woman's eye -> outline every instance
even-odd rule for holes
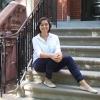
[[[44,26],[42,24],[39,26]]]

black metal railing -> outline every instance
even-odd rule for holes
[[[39,9],[41,9],[39,5],[40,5],[41,1],[40,1],[34,10],[30,15],[25,21],[18,31],[13,35],[17,35],[16,42],[17,52],[16,52],[18,56],[17,57],[17,83],[20,84],[20,81],[22,76],[25,71],[27,71],[27,66],[29,61],[32,57],[32,51],[33,53],[32,44],[32,38],[35,34],[36,26],[39,19]]]
[[[45,6],[45,1],[47,0],[42,0],[38,1],[38,2],[36,6],[32,12],[29,16],[24,22],[17,32],[14,34],[12,34],[8,36],[2,36],[2,40],[1,38],[2,42],[1,41],[2,45],[1,47],[2,47],[0,54],[3,54],[1,58],[2,58],[0,64],[2,66],[1,68],[1,72],[2,74],[0,78],[1,82],[0,80],[1,84],[0,85],[1,93],[2,96],[2,90],[5,94],[6,88],[6,83],[7,85],[6,78],[6,65],[7,67],[6,62],[6,45],[7,41],[5,41],[9,38],[14,38],[16,42],[15,41],[16,45],[15,43],[16,47],[16,62],[17,76],[16,80],[17,84],[21,85],[20,84],[20,81],[25,71],[27,71],[27,67],[28,63],[32,57],[33,48],[32,47],[32,37],[34,37],[37,33],[35,32],[37,24],[38,21],[40,17],[45,16],[45,12],[44,14],[46,8],[45,8],[44,4]],[[51,21],[53,21],[53,22],[58,23],[54,21],[57,21],[56,19]],[[51,15],[49,16],[48,14],[47,17],[51,17]],[[2,81],[3,78],[3,83]]]
[[[38,13],[38,9],[40,9],[38,5],[39,4],[38,2],[36,7],[30,15],[25,21],[18,31],[14,34],[9,35],[7,36],[5,35],[1,36],[0,41],[0,72],[1,70],[0,75],[1,73],[0,78],[0,87],[1,97],[3,92],[4,94],[6,91],[6,86],[7,82],[6,78],[7,72],[6,74],[7,63],[6,65],[7,61],[6,63],[7,59],[6,57],[7,53],[6,55],[7,52],[6,47],[7,49],[6,45],[7,47],[7,39],[12,38],[14,38],[16,42],[16,62],[17,76],[16,80],[19,85],[20,83],[20,81],[21,77],[26,70],[27,70],[27,66],[29,61],[32,57],[32,38],[34,35],[36,24],[38,20],[36,17],[37,17]]]
[[[0,70],[2,75],[0,75],[1,76],[0,79],[0,87],[1,97],[3,92],[4,94],[6,91],[6,83],[7,85],[6,76],[6,59],[7,61],[6,56],[6,51],[7,53],[6,48],[7,42],[6,40],[10,38],[14,38],[16,42],[16,64],[17,72],[17,76],[16,80],[19,85],[20,83],[20,81],[23,74],[27,69],[27,66],[29,61],[32,57],[32,38],[34,35],[37,23],[37,21],[38,21],[40,17],[39,13],[39,9],[41,9],[39,5],[43,4],[42,3],[41,0],[39,3],[38,1],[36,8],[35,7],[33,11],[30,15],[24,22],[23,24],[18,31],[14,34],[7,36],[6,35],[1,37],[0,42],[2,44],[1,48],[2,47],[0,50],[1,50],[0,54],[1,56],[0,63],[1,67],[0,65],[1,70]]]
[[[5,67],[6,63],[5,60],[6,62],[6,48],[5,39],[1,37],[0,38],[0,87],[1,97],[2,95],[2,90],[5,94],[5,87],[6,73],[6,65]]]
[[[2,41],[0,41],[0,94],[1,92],[0,96],[2,97],[2,48],[3,44],[2,46]],[[1,38],[1,40],[2,40],[2,39]]]

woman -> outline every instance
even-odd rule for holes
[[[45,78],[43,83],[47,86],[50,87],[56,87],[56,85],[51,81],[52,77],[52,73],[58,71],[66,66],[67,66],[69,70],[73,76],[80,85],[80,89],[88,91],[88,92],[97,93],[97,90],[96,90],[91,87],[87,83],[84,79],[84,78],[80,72],[80,71],[77,66],[75,62],[71,56],[63,56],[61,51],[60,44],[58,36],[51,33],[50,34],[51,25],[50,20],[48,18],[44,17],[40,18],[40,19],[38,23],[37,28],[36,30],[38,34],[34,37],[33,37],[32,41],[34,50],[33,57],[33,69],[34,67],[35,71],[40,72],[44,72],[45,74]]]

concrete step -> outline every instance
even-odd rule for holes
[[[81,100],[82,97],[82,100],[99,100],[100,96],[100,94],[94,94],[88,93],[84,91],[82,91],[76,86],[61,85],[57,85],[57,88],[49,88],[45,86],[41,85],[39,86],[38,84],[36,87],[36,85],[32,88],[34,88],[33,91],[33,96],[36,97],[41,98],[45,100],[45,99],[52,100]]]
[[[77,85],[78,84],[75,79],[74,79],[72,75],[69,71],[70,70],[61,69],[63,70],[61,70],[58,72],[53,74],[53,82],[58,84],[62,84],[73,85]],[[86,78],[85,79],[91,86],[100,87],[100,72],[98,71],[99,72],[95,71],[89,71],[81,70],[82,75]]]
[[[70,45],[76,46],[74,45],[83,46],[100,46],[100,36],[59,36],[60,41],[61,45],[65,45],[69,46],[67,45],[72,46]]]
[[[100,34],[100,28],[96,29],[91,28],[89,29],[88,29],[84,28],[86,29],[83,28],[79,29],[78,27],[77,29],[71,28],[73,29],[69,28],[68,29],[66,28],[62,29],[64,28],[57,28],[59,29],[56,28],[54,29],[52,29],[51,32],[58,35],[59,36],[99,36]]]
[[[80,90],[78,86],[65,85],[57,84],[57,87],[55,88],[49,88],[45,86],[42,84],[37,84],[31,83],[32,85],[33,90],[31,91],[32,95],[32,97],[27,97],[29,96],[22,98],[18,98],[12,95],[10,95],[10,96],[6,94],[7,95],[3,96],[2,100],[99,100],[100,98],[100,92],[100,88],[96,88],[99,92],[98,94],[95,94],[91,93],[81,90]],[[26,92],[28,92],[27,90]]]
[[[36,84],[36,82],[34,81],[30,81],[32,82],[26,81],[26,83],[24,85],[25,93],[25,97],[21,98],[23,97],[16,97],[16,95],[12,94],[3,94],[3,98],[2,96],[1,100],[70,100],[68,99],[75,100],[80,100],[82,96],[83,96],[82,100],[98,100],[100,99],[100,72],[92,71],[82,71],[81,69],[81,72],[84,76],[87,82],[92,86],[96,88],[99,92],[98,94],[95,94],[91,93],[81,90],[80,89],[78,85],[79,85],[74,79],[68,70],[63,69],[63,70],[60,71],[56,73],[53,73],[53,77],[52,81],[58,86],[55,88],[49,88],[45,86],[45,85],[41,83],[42,84]],[[37,73],[33,73],[35,74],[32,76],[36,76],[38,77]]]
[[[70,72],[66,67],[65,69],[63,69],[58,72],[54,72],[53,75],[52,80],[54,83],[61,84],[73,85],[77,85],[78,84],[76,80],[74,78]],[[80,70],[82,74],[90,85],[91,84],[93,86],[100,87],[100,72],[98,71],[94,71]],[[40,82],[40,79],[44,80],[45,74],[46,73],[36,73],[34,70],[33,72],[33,79],[35,83]]]
[[[12,94],[3,94],[3,96],[4,97],[0,98],[0,100],[43,100],[45,99],[41,99],[29,97],[17,97],[16,95]]]
[[[65,56],[66,54],[69,55],[80,57],[100,57],[100,46],[67,46],[63,45],[65,46],[61,46],[62,51]]]
[[[73,57],[73,58],[75,61],[80,67],[80,69],[86,70],[99,71],[100,69],[100,58],[96,58],[92,57],[94,58],[86,57]]]

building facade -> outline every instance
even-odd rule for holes
[[[68,20],[78,20],[76,19],[81,20],[98,20],[100,16],[100,0],[44,0],[45,4],[46,11],[45,11],[47,15],[54,18],[56,15],[57,20],[63,20],[61,21]]]

